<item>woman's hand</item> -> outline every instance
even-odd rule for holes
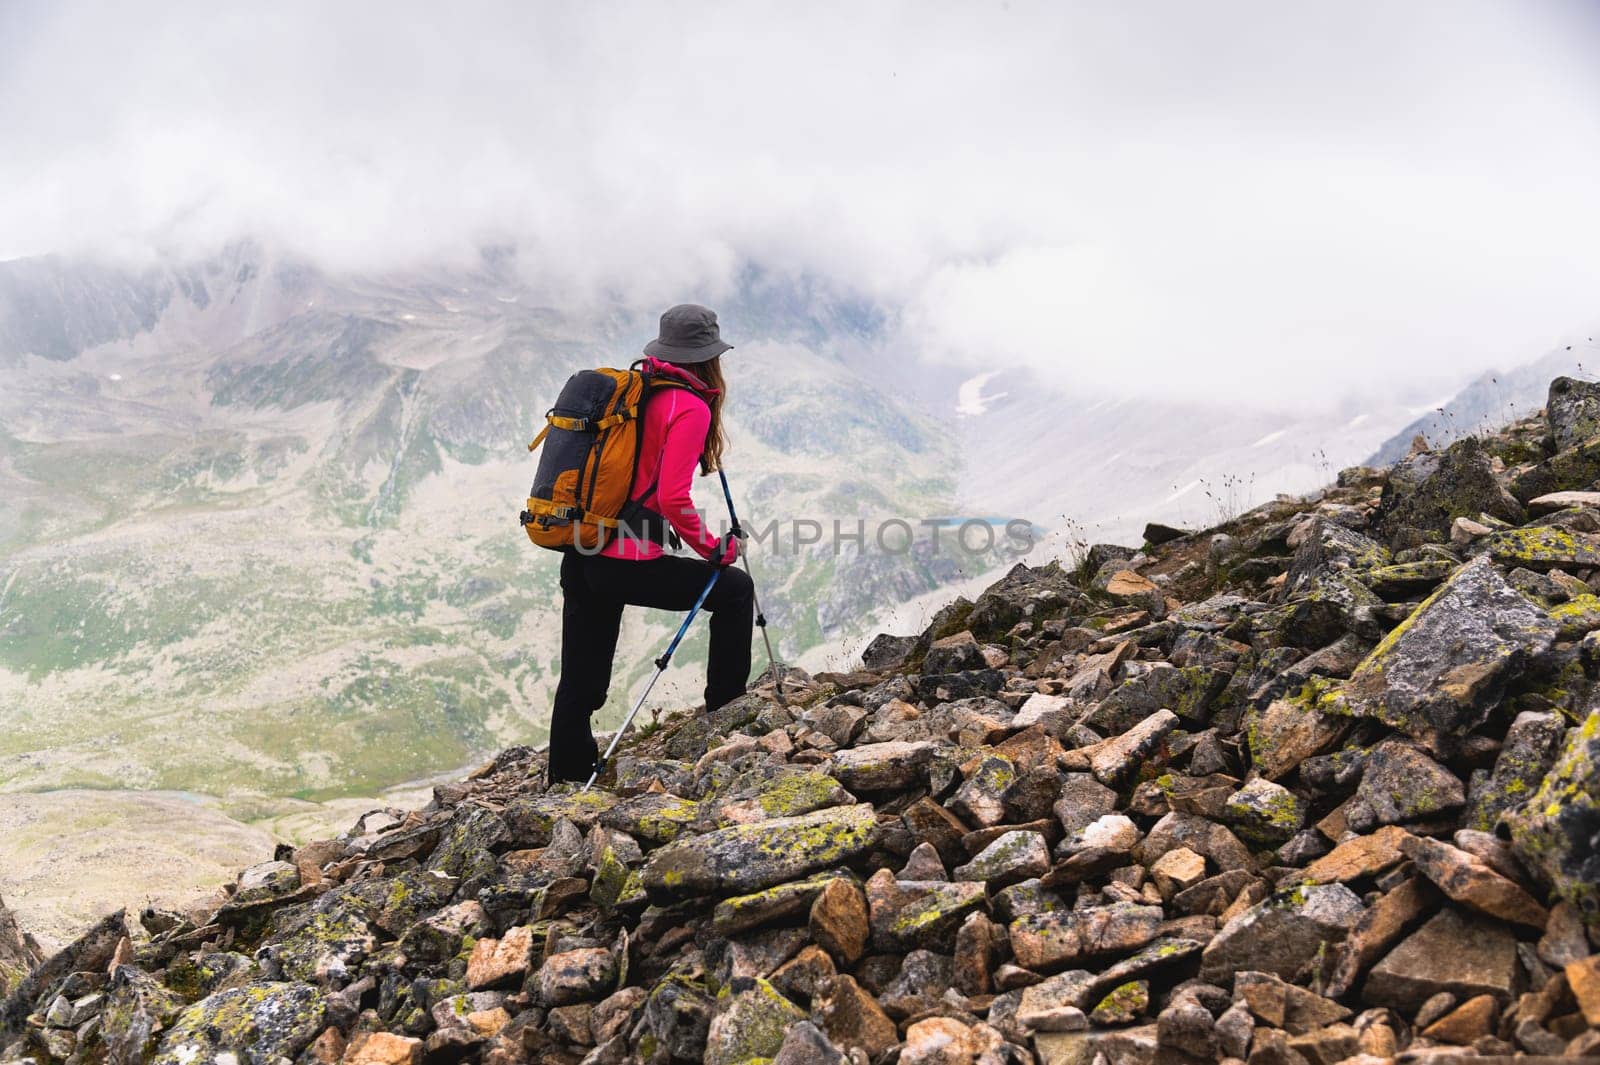
[[[731,565],[738,559],[740,544],[740,540],[731,532],[718,540],[712,555],[712,561],[720,567]]]

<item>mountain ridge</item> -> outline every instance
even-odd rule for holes
[[[1600,385],[1569,381],[1540,415],[1378,468],[1350,467],[1324,493],[1273,500],[1203,531],[1159,531],[1141,548],[1094,544],[1077,567],[1017,564],[978,597],[950,601],[919,634],[875,638],[857,670],[788,676],[786,703],[767,681],[725,707],[640,724],[595,792],[543,784],[540,752],[510,747],[415,811],[374,811],[336,837],[283,848],[218,894],[180,909],[113,914],[13,984],[0,1007],[1,1060],[154,1062],[641,1062],[1007,1064],[1398,1060],[1403,1055],[1587,1056],[1600,1047],[1600,930],[1592,840],[1600,799]]]

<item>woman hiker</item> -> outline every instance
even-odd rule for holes
[[[702,474],[718,471],[725,442],[721,416],[727,393],[720,358],[732,346],[722,341],[715,312],[696,304],[673,306],[661,316],[659,337],[644,346],[646,372],[666,376],[686,386],[660,389],[646,406],[632,499],[660,516],[704,560],[725,568],[703,604],[711,616],[705,706],[712,711],[744,693],[749,676],[754,609],[753,585],[747,574],[729,565],[737,559],[738,542],[731,534],[719,539],[706,528],[691,498],[691,480],[697,464]],[[685,613],[691,608],[710,577],[704,561],[667,554],[655,541],[619,535],[596,554],[569,549],[563,555],[559,577],[564,599],[560,678],[554,699],[549,750],[549,781],[586,781],[600,754],[589,719],[606,701],[623,608],[629,604]]]

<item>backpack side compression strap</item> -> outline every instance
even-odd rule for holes
[[[544,440],[550,428],[579,432],[605,430],[626,421],[638,417],[639,408],[637,403],[612,415],[596,420],[566,417],[547,413],[546,418],[547,424],[527,447],[530,452],[536,449]]]
[[[619,525],[618,519],[598,515],[574,506],[558,504],[550,500],[528,497],[527,502],[527,509],[522,512],[521,524],[525,525],[532,524],[543,517],[557,521],[578,522],[613,529]]]

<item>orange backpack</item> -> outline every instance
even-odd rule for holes
[[[643,432],[643,413],[650,398],[663,388],[688,386],[669,377],[642,372],[638,363],[626,370],[608,368],[580,371],[569,378],[546,417],[547,424],[528,446],[530,452],[545,444],[520,522],[535,545],[558,550],[575,547],[592,553],[618,535],[664,543],[672,535],[664,518],[631,499]]]

